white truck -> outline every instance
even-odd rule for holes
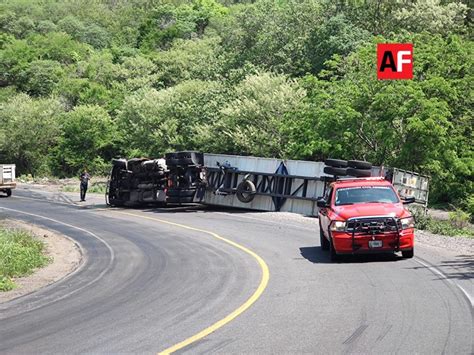
[[[12,195],[12,190],[16,188],[15,176],[15,172],[16,166],[13,164],[0,164],[0,192],[6,193],[7,198],[8,197]]]
[[[175,204],[198,203],[267,211],[282,211],[314,216],[318,213],[317,200],[324,194],[328,184],[336,178],[325,171],[328,160],[323,162],[289,160],[244,156],[213,154],[191,151],[166,153],[165,158],[152,160],[145,158],[127,160],[123,159],[114,160],[107,187],[106,198],[107,205],[120,206],[131,204]],[[429,177],[394,168],[390,169],[374,166],[366,162],[358,162],[366,166],[364,176],[383,176],[395,186],[402,198],[414,198],[416,202],[427,206]],[[350,177],[348,173],[347,161],[337,160],[345,168],[336,168],[338,175]]]

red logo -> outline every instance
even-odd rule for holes
[[[413,79],[413,44],[408,44],[377,44],[377,79],[382,80]]]

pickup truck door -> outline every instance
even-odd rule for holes
[[[331,221],[329,219],[328,214],[330,207],[324,207],[326,208],[321,208],[319,212],[319,216],[322,229],[326,232],[327,232],[329,225]],[[330,206],[332,194],[333,193],[333,189],[332,187],[327,190],[325,195],[324,198],[328,206]]]

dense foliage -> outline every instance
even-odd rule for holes
[[[94,173],[103,173],[113,156],[160,156],[171,150],[194,149],[212,152],[317,160],[328,157],[366,159],[375,163],[418,171],[432,176],[431,202],[457,204],[471,209],[474,186],[473,120],[474,94],[472,11],[465,2],[440,0],[396,1],[263,0],[250,1],[224,0],[131,0],[105,1],[47,0],[42,1],[4,0],[0,7],[0,161],[17,163],[19,173],[73,175],[85,166]],[[382,42],[413,42],[415,48],[414,81],[377,81],[376,76],[376,44]]]

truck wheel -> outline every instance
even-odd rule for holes
[[[325,161],[325,165],[330,166],[328,167],[344,168],[348,166],[348,162],[346,160],[332,159],[326,159]]]
[[[340,255],[337,254],[333,244],[332,238],[331,237],[329,241],[330,247],[330,257],[331,261],[339,261],[340,259]]]
[[[109,205],[113,207],[122,207],[124,206],[124,202],[120,200],[111,200],[110,202],[109,200]]]
[[[325,251],[329,250],[330,245],[329,242],[324,235],[323,230],[322,232],[321,224],[319,224],[320,232],[320,243],[321,249]]]
[[[349,160],[347,163],[347,164],[350,168],[361,169],[370,169],[372,168],[372,164],[370,162],[355,160]]]
[[[324,173],[331,175],[342,176],[346,176],[347,174],[347,170],[346,168],[332,167],[324,167]]]
[[[247,203],[251,202],[254,198],[256,193],[256,188],[253,182],[249,180],[244,180],[238,185],[236,194],[239,201],[244,202],[242,203]]]
[[[414,254],[414,249],[412,249],[410,250],[402,251],[402,257],[405,258],[413,258]]]
[[[12,194],[12,190],[11,189],[7,189],[6,192],[7,197],[10,197]]]
[[[371,170],[364,170],[360,169],[348,168],[347,171],[347,175],[353,176],[356,177],[370,177],[371,175]]]

